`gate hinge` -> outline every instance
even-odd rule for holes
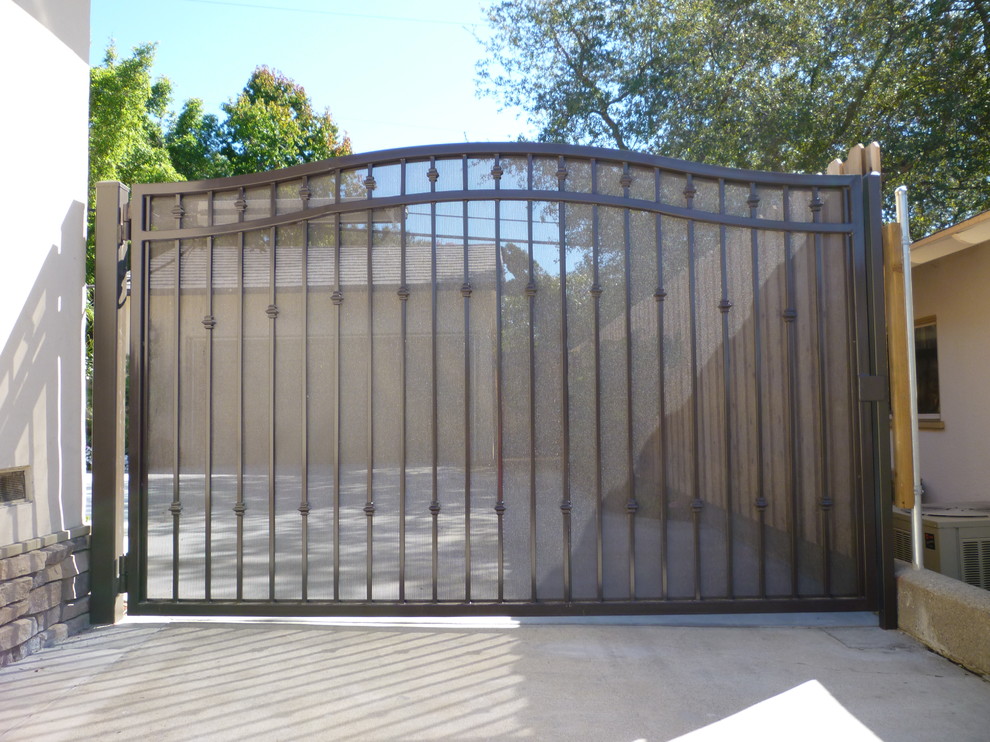
[[[126,202],[121,208],[120,223],[118,230],[118,244],[131,239],[131,227],[130,206],[130,202]]]
[[[128,592],[127,575],[127,555],[118,555],[118,569],[117,590],[117,594],[123,594]]]
[[[885,401],[889,398],[888,385],[888,377],[884,376],[866,375],[859,375],[859,400],[865,402],[876,402]]]

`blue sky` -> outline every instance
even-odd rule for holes
[[[499,112],[499,103],[490,97],[479,99],[475,92],[475,63],[484,53],[475,37],[488,34],[481,3],[470,0],[366,0],[362,3],[328,0],[91,0],[91,64],[100,64],[111,37],[123,55],[142,42],[158,42],[155,73],[173,81],[173,108],[177,111],[186,98],[202,98],[208,111],[218,110],[221,103],[239,93],[255,67],[263,64],[277,69],[304,86],[318,111],[328,107],[338,124],[351,136],[355,152],[446,142],[513,140],[531,130],[517,110]]]

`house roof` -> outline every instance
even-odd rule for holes
[[[971,218],[914,242],[911,246],[911,266],[920,265],[968,248],[985,243],[990,242],[990,211],[986,211]]]

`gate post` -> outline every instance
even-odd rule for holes
[[[874,479],[865,485],[872,488],[875,522],[876,556],[878,613],[880,628],[896,629],[898,625],[897,614],[896,582],[894,573],[893,546],[890,429],[890,408],[889,395],[883,395],[883,399],[875,400],[869,405],[869,419],[871,424],[872,450]],[[889,379],[881,215],[882,205],[881,180],[879,172],[872,172],[864,178],[864,192],[866,207],[866,257],[869,287],[868,308],[870,319],[870,374]]]
[[[96,236],[95,253],[92,465],[93,473],[91,559],[90,571],[92,579],[90,615],[92,624],[112,624],[124,616],[119,554],[122,550],[123,524],[125,397],[125,365],[128,329],[126,308],[127,298],[126,282],[127,238],[124,228],[124,213],[130,189],[118,182],[103,181],[96,184]]]

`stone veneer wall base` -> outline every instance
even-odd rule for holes
[[[89,526],[82,527],[14,544],[0,547],[0,667],[12,663],[81,631],[89,626]]]

